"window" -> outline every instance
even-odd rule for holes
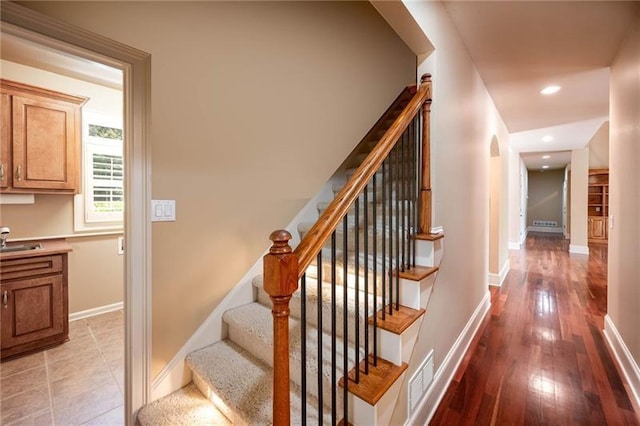
[[[124,189],[123,184],[124,174],[122,121],[115,118],[89,112],[83,112],[83,133],[82,137],[83,157],[83,174],[82,193],[76,196],[75,205],[75,230],[121,229],[123,225],[124,199]]]

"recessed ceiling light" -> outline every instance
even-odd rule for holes
[[[561,88],[560,86],[554,85],[550,85],[552,86],[548,86],[542,89],[540,93],[544,95],[550,95],[558,92]]]
[[[548,165],[544,165],[543,164],[542,169],[547,169],[550,167]]]
[[[546,155],[542,156],[542,159],[549,159],[550,157],[550,155]]]
[[[549,142],[553,140],[554,139],[553,136],[549,135],[547,135],[542,138],[543,143],[544,142]]]

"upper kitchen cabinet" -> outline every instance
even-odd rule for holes
[[[88,98],[75,96],[5,80],[0,80],[2,94],[2,146],[1,153],[2,182],[0,191],[4,193],[58,193],[73,194],[79,191],[80,176],[81,120],[81,108]]]

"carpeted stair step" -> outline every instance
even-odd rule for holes
[[[188,355],[186,361],[192,372],[193,382],[203,394],[208,396],[216,406],[233,424],[250,425],[264,425],[272,423],[272,395],[273,373],[270,367],[240,347],[228,340],[224,340],[192,353]],[[302,424],[301,411],[301,401],[299,388],[292,386],[290,395],[291,401],[291,424]],[[307,424],[319,424],[317,401],[308,396],[306,420]],[[325,419],[329,419],[327,411],[325,406],[324,413]]]
[[[307,323],[317,328],[318,322],[318,289],[317,280],[312,277],[307,277],[306,306]],[[330,334],[332,327],[331,320],[331,284],[326,282],[321,285],[322,304],[321,302],[323,331]],[[364,334],[365,318],[373,312],[373,295],[369,293],[368,298],[370,309],[365,313],[365,291],[359,291],[359,299],[360,346],[364,347]],[[336,336],[343,339],[344,299],[343,286],[337,286],[336,291]],[[348,321],[350,326],[348,339],[351,343],[355,342],[355,291],[349,290],[347,298],[347,309]],[[258,302],[270,309],[272,305],[271,301],[263,286],[263,275],[254,277],[253,284],[257,291]],[[294,293],[290,302],[290,316],[297,319],[301,319],[301,301],[302,293],[300,289]],[[376,307],[382,306],[382,298],[378,296]]]
[[[228,339],[250,353],[268,366],[273,366],[273,335],[272,314],[270,308],[258,303],[252,303],[225,312],[222,317],[228,327]],[[308,326],[306,344],[306,370],[308,394],[317,397],[318,348],[317,331],[316,327]],[[300,323],[298,319],[292,317],[289,322],[290,332],[289,338],[290,342],[290,380],[300,386],[301,382],[301,356]],[[323,397],[326,405],[330,407],[331,401],[331,334],[323,332],[322,349],[323,356],[322,365],[323,387]],[[343,339],[336,337],[336,357],[338,366],[343,365],[344,354],[343,349]],[[355,365],[355,351],[353,345],[349,345],[348,360],[349,370]],[[364,358],[364,353],[358,349],[360,359]],[[342,406],[338,404],[338,410]]]
[[[358,238],[356,241],[356,226],[354,217],[347,221],[347,252],[354,252],[358,241],[360,254],[364,252],[364,243],[368,238],[368,249],[369,253],[373,253],[374,243],[377,250],[377,255],[381,254],[383,241],[387,242],[386,248],[388,251],[390,238],[395,249],[396,242],[398,238],[402,241],[402,224],[410,233],[409,221],[400,219],[399,230],[395,218],[392,227],[390,227],[387,219],[384,224],[381,215],[374,223],[368,222],[367,232],[366,233],[363,220],[358,221],[359,229],[357,233]],[[336,250],[342,251],[344,247],[344,231],[343,224],[339,224],[335,232],[336,237],[335,240]],[[314,225],[314,223],[308,222],[303,222],[297,225],[297,230],[302,240]],[[331,248],[331,238],[328,238],[323,247],[327,249]],[[408,236],[406,236],[404,241],[406,244]]]
[[[137,421],[140,426],[189,426],[232,425],[233,423],[218,410],[214,404],[202,394],[194,384],[190,384],[182,388],[175,392],[144,406],[137,414]]]

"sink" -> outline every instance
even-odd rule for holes
[[[8,245],[4,247],[0,247],[0,253],[12,252],[21,251],[27,251],[32,250],[41,249],[42,247],[40,243],[36,243],[34,244],[30,244],[12,245]]]

